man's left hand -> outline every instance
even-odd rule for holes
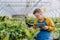
[[[48,28],[48,26],[44,26],[43,29],[47,30]]]

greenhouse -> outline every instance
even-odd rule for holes
[[[39,36],[39,39],[38,39],[38,35],[37,37],[38,33],[41,33],[41,29],[43,29],[44,30],[44,34],[45,33],[46,30],[49,34],[49,32],[52,34],[53,34],[51,38],[50,39],[50,40],[60,40],[60,0],[0,0],[0,40],[43,40],[49,40],[49,38],[48,38],[49,36],[47,37],[48,39],[45,38],[46,39],[44,39],[43,35],[44,37],[44,35],[43,33],[41,39]],[[49,24],[52,24],[50,25],[42,25],[38,24],[40,25],[37,24],[38,22],[37,23],[35,23],[36,18],[37,19],[41,20],[39,19],[43,20],[43,19],[45,20],[43,22],[39,22],[40,23],[42,23],[46,20],[43,18],[46,17],[48,17],[48,19],[46,19],[47,20],[51,18],[53,20],[51,21],[50,22],[49,21],[47,22],[45,23],[47,24],[49,22]],[[34,27],[33,26],[36,24],[36,28],[38,29],[34,29]],[[52,32],[49,31],[50,30],[48,29],[53,30]],[[51,26],[51,29],[49,27]],[[42,15],[41,17],[39,16]],[[47,34],[45,35],[46,36],[47,36]],[[54,26],[54,30],[53,29]],[[41,13],[43,14],[40,14]],[[41,26],[43,27],[40,27]]]

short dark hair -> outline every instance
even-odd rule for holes
[[[33,11],[33,14],[37,13],[38,11],[38,13],[41,12],[41,9],[37,8]]]

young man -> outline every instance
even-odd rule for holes
[[[44,17],[44,15],[43,15],[44,13],[38,8],[34,10],[34,12],[33,13],[34,15],[37,18],[36,21],[34,22],[34,26],[33,27],[35,30],[37,27],[36,25],[39,24],[40,25],[39,28],[40,28],[40,32],[37,34],[37,37],[36,40],[53,40],[52,33],[54,31],[54,24],[53,21],[50,18]],[[43,25],[41,25],[42,23]],[[40,27],[40,26],[42,26]]]

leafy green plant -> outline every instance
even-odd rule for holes
[[[27,26],[23,18],[19,18],[15,19],[16,18],[10,18],[6,17],[5,21],[0,21],[0,40],[24,40],[25,39],[29,40],[33,40],[33,38],[37,35],[38,31],[39,30],[34,30],[34,32],[31,31]],[[57,19],[53,18],[53,20],[55,24],[56,28],[54,32],[57,33],[58,33],[59,30],[57,29],[60,28],[60,22],[58,18]],[[31,18],[27,18],[27,19],[29,23],[34,24],[35,18],[29,17]],[[57,22],[57,23],[56,24],[56,22]]]

